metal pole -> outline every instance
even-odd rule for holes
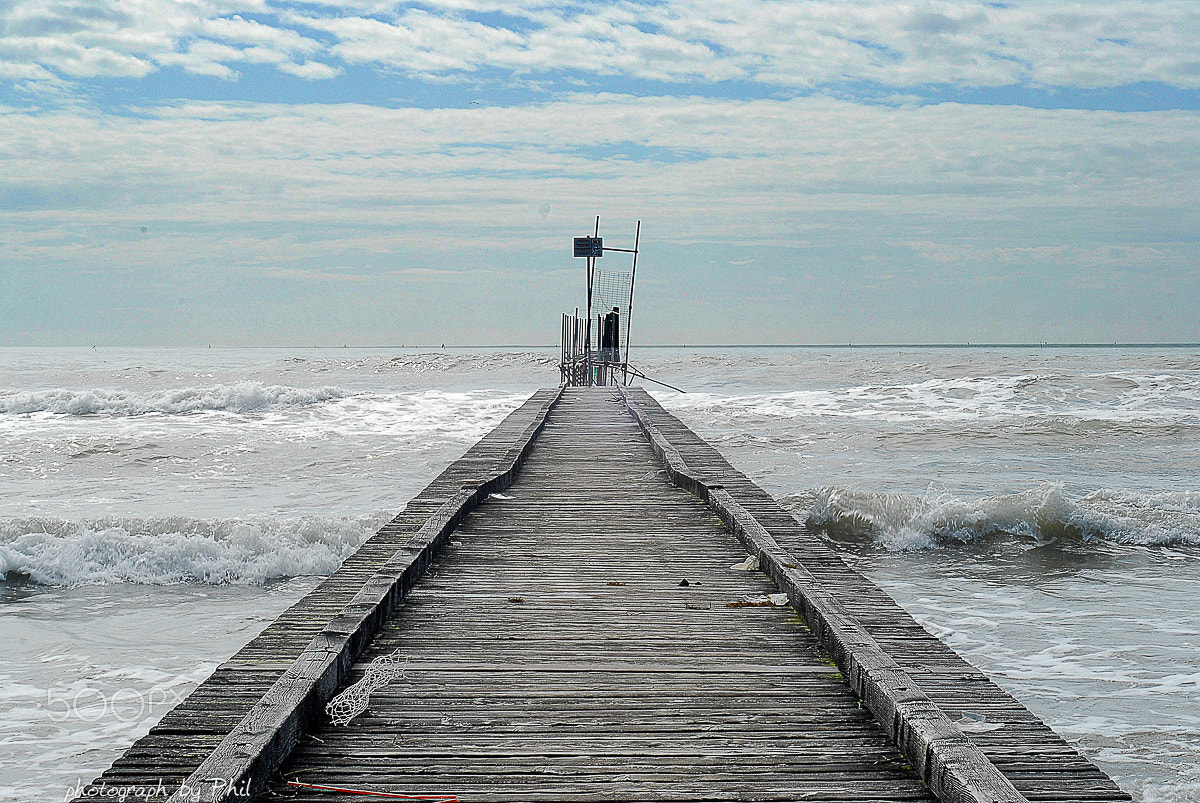
[[[587,281],[587,321],[585,331],[585,340],[586,362],[588,373],[587,385],[592,386],[591,343],[591,321],[594,263],[595,257],[588,257],[586,261]],[[596,216],[595,235],[597,238],[600,217]]]
[[[590,324],[592,297],[592,269],[593,257],[588,257],[586,261],[587,279],[587,306],[584,333],[585,363],[588,371],[589,380],[586,384],[590,385],[591,367],[591,329]]]
[[[640,218],[636,224],[631,280],[630,296],[627,313],[625,352],[625,357],[623,365],[623,380],[624,384],[628,385],[628,368],[629,352],[634,290],[636,278],[636,269],[638,252],[640,237]]]

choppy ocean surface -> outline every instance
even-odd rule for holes
[[[1180,348],[775,348],[769,349],[644,349],[634,360],[647,374],[690,391],[686,395],[649,385],[655,396],[832,543],[847,561],[881,585],[921,622],[1012,692],[1143,802],[1200,801],[1200,350]],[[557,384],[554,350],[253,349],[233,350],[0,349],[0,637],[0,798],[21,801],[62,800],[74,785],[94,777],[221,662],[330,571],[444,467],[537,388]]]

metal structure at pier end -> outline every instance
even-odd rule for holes
[[[629,339],[640,230],[640,219],[637,223],[633,249],[605,247],[599,233],[599,216],[597,216],[593,237],[574,237],[573,257],[586,259],[586,314],[580,319],[578,307],[574,314],[564,313],[562,317],[560,368],[562,384],[569,386],[628,384],[630,376],[639,374],[629,366]],[[607,252],[632,253],[632,265],[629,272],[600,270],[595,262]],[[598,311],[593,315],[594,305]]]

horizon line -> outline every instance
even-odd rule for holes
[[[844,342],[836,343],[720,343],[712,344],[690,343],[665,343],[635,345],[631,349],[809,349],[832,348],[838,349],[919,348],[1131,348],[1200,348],[1200,342],[1173,341],[1161,342],[1132,341],[1128,342],[973,342],[908,343],[901,342],[865,343]],[[362,345],[302,345],[294,344],[272,345],[99,345],[20,345],[0,344],[0,349],[45,348],[89,349],[153,349],[304,349],[417,349],[437,351],[452,349],[556,349],[560,344],[385,344]]]

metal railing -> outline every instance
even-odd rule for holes
[[[608,348],[592,348],[592,330],[593,324],[598,332],[604,330],[603,315],[594,321],[574,314],[563,313],[562,320],[560,359],[560,384],[571,386],[613,385],[626,383],[629,375],[626,361],[622,356],[618,342],[609,341]]]

